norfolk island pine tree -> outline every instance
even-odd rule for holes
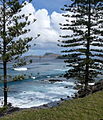
[[[63,44],[59,44],[59,46],[64,47],[65,47],[68,49],[61,51],[66,54],[63,55],[68,58],[65,62],[67,62],[70,68],[66,74],[65,75],[68,79],[71,78],[75,78],[81,81],[85,86],[85,90],[87,90],[88,86],[88,82],[94,81],[97,76],[101,74],[102,76],[103,61],[102,56],[103,58],[103,48],[102,50],[103,44],[103,33],[102,29],[103,19],[103,1],[95,0],[72,0],[73,3],[70,5],[63,5],[66,7],[61,9],[64,11],[69,11],[69,15],[68,13],[66,13],[62,15],[66,18],[66,22],[68,23],[60,23],[62,31],[63,30],[70,30],[74,33],[71,35],[61,35],[62,40],[58,40]],[[71,18],[73,18],[70,25],[69,20]]]
[[[8,105],[7,104],[7,95],[8,91],[7,82],[7,65],[8,61],[10,61],[14,59],[17,59],[24,53],[29,50],[30,45],[27,44],[34,38],[28,36],[24,38],[19,36],[24,35],[29,32],[30,32],[30,29],[28,29],[24,28],[32,23],[28,20],[28,18],[29,16],[24,15],[26,14],[20,14],[21,10],[26,4],[26,2],[25,1],[13,0],[0,0],[0,18],[0,54],[1,59],[3,62],[3,69],[4,87],[4,106]],[[34,18],[34,22],[36,21]]]

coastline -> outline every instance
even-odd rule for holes
[[[11,114],[15,112],[18,112],[23,110],[38,109],[47,109],[59,106],[60,105],[64,102],[70,100],[81,98],[83,98],[96,92],[103,90],[103,80],[100,81],[95,83],[95,85],[91,86],[90,85],[88,91],[84,92],[84,91],[81,90],[83,89],[79,89],[77,93],[76,93],[74,97],[72,97],[66,96],[68,97],[64,99],[62,98],[58,101],[51,102],[46,104],[41,105],[37,107],[24,108],[14,107],[13,107],[11,103],[9,105],[8,103],[8,108],[3,112],[0,113],[0,117],[2,117],[6,115]]]
[[[0,113],[0,118],[5,116],[6,115],[11,114],[15,112],[18,112],[23,110],[36,109],[34,110],[39,109],[48,109],[59,106],[60,105],[64,102],[70,100],[74,99],[73,98],[73,97],[66,96],[68,97],[63,99],[62,97],[60,100],[51,102],[46,104],[41,105],[36,107],[25,108],[13,107],[11,103],[8,104],[6,111]]]
[[[0,116],[1,117],[2,117],[8,114],[13,114],[11,113],[16,112],[29,109],[47,109],[59,106],[59,105],[65,101],[73,99],[72,95],[71,97],[69,96],[64,97],[66,98],[59,98],[61,99],[57,101],[49,102],[49,103],[38,106],[31,107],[29,108],[24,108],[14,107],[13,108],[12,103],[8,103],[7,110],[6,111],[2,113],[1,111]],[[62,77],[58,77],[60,78],[50,78],[43,80],[40,81],[49,82],[51,84],[53,84],[59,82],[65,82],[65,81],[69,82],[69,81]],[[65,84],[64,88],[68,88],[70,86],[66,85]],[[15,81],[11,81],[9,82],[13,82]]]

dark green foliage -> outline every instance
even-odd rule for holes
[[[27,34],[30,30],[31,29],[26,29],[26,26],[30,25],[31,22],[28,19],[29,16],[27,16],[23,14],[19,13],[21,12],[21,8],[26,5],[26,2],[17,0],[0,0],[0,5],[1,3],[0,10],[0,57],[2,58],[0,58],[3,62],[4,82],[4,106],[8,105],[7,104],[7,90],[8,92],[7,83],[7,62],[17,58],[24,53],[29,50],[30,45],[27,44],[32,40],[32,37],[23,37],[22,35],[24,35],[26,36],[26,32]],[[35,18],[34,21],[35,23]],[[31,15],[30,13],[29,15]]]
[[[15,62],[17,63],[13,64],[13,66],[14,68],[19,67],[26,65],[27,65],[27,63],[25,59],[17,59],[19,60]]]
[[[25,76],[23,75],[18,75],[14,77],[13,80],[14,81],[18,81],[26,79],[25,78]]]
[[[9,60],[14,59],[14,55],[16,59],[19,56],[17,55],[21,55],[29,49],[30,45],[26,44],[32,40],[33,39],[29,37],[23,38],[25,37],[18,37],[21,35],[25,34],[30,31],[29,29],[25,29],[25,28],[29,23],[30,25],[30,21],[28,19],[29,16],[25,16],[24,14],[22,15],[23,14],[18,15],[16,14],[20,13],[21,9],[26,3],[21,4],[19,1],[20,0],[12,0],[8,1],[5,1],[5,20],[4,22],[3,19],[2,19],[4,15],[4,7],[2,6],[1,5],[0,18],[0,34],[1,38],[0,43],[1,41],[0,52],[1,56],[2,54],[2,59],[6,61],[11,61]],[[4,57],[3,53],[3,40],[5,36],[5,42],[6,52]],[[4,34],[3,27],[5,21],[5,23],[6,29],[5,28],[5,32]]]
[[[62,15],[66,18],[66,23],[62,24],[60,24],[62,30],[70,30],[74,33],[70,35],[61,35],[62,40],[59,41],[63,44],[59,45],[62,47],[66,47],[67,49],[63,51],[62,52],[69,58],[64,62],[67,62],[70,68],[66,74],[65,77],[70,78],[72,77],[77,79],[79,80],[87,86],[88,84],[88,82],[90,82],[96,79],[96,78],[99,74],[103,74],[102,70],[103,66],[103,48],[102,50],[103,44],[103,37],[102,39],[103,33],[103,29],[102,31],[103,23],[103,1],[91,0],[72,0],[73,2],[70,6],[66,5],[63,7],[66,7],[61,10],[68,11],[70,12],[67,15],[66,13]],[[69,19],[72,18],[71,23],[70,23]]]
[[[32,63],[33,62],[31,58],[29,61],[29,63]]]

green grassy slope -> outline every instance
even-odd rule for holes
[[[73,100],[69,101],[67,101],[61,104],[60,106],[52,108],[44,109],[30,109],[18,112],[16,112],[10,115],[8,115],[2,118],[0,118],[0,120],[102,120],[103,118],[103,91],[99,92],[98,92],[92,95],[90,95],[87,97]]]

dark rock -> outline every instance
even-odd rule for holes
[[[66,86],[63,88],[68,88],[70,86]]]
[[[0,113],[0,117],[2,117],[8,114],[10,114],[14,112],[22,110],[23,109],[21,109],[17,107],[11,107],[7,106],[9,107],[4,111],[1,111]],[[11,106],[10,102],[9,105]]]
[[[59,100],[64,101],[64,99],[62,98]]]
[[[67,96],[67,98],[70,98],[70,96]]]
[[[61,103],[57,102],[57,106],[58,105]]]
[[[51,82],[62,82],[64,80],[53,79],[51,79],[47,81]]]
[[[7,106],[10,107],[13,105],[10,103],[9,102]]]
[[[43,107],[48,107],[48,104],[44,104]]]
[[[11,107],[7,109],[9,110],[6,111],[7,114],[13,113],[11,112],[19,111],[21,109],[17,107]]]
[[[77,97],[81,98],[93,93],[95,93],[95,92],[103,90],[103,80],[100,81],[96,83],[92,86],[88,86],[88,88],[86,90],[82,88],[81,87],[75,95],[76,98],[79,98]]]
[[[82,98],[90,94],[91,92],[92,94],[91,89],[88,89],[84,90],[86,89],[82,89],[78,91],[78,97]]]
[[[5,114],[4,113],[0,113],[0,117],[4,116]]]

